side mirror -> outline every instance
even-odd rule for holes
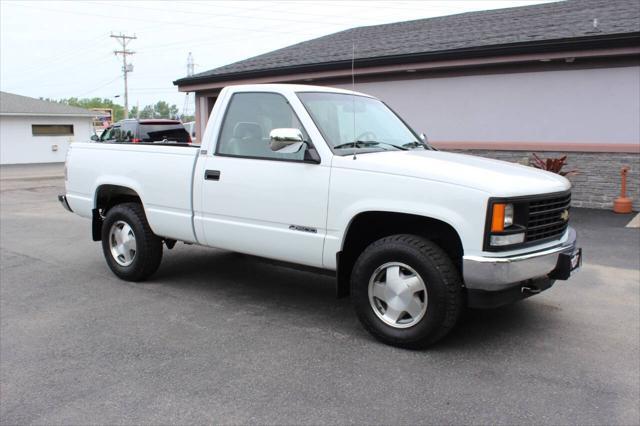
[[[422,133],[419,135],[425,147],[426,148],[430,150],[437,151],[439,150],[433,146],[429,144],[427,136],[426,137],[425,133]]]
[[[90,140],[95,141],[99,141],[99,137],[95,134],[93,134],[90,138]]]
[[[281,153],[296,153],[305,145],[304,138],[301,131],[295,128],[275,128],[270,133],[270,150]]]

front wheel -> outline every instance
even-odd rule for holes
[[[102,226],[102,242],[103,252],[108,265],[114,274],[123,280],[132,281],[143,281],[153,274],[159,267],[162,257],[162,240],[153,233],[148,223],[142,206],[137,203],[124,203],[111,208],[107,213]]]
[[[431,241],[418,236],[401,234],[383,238],[369,245],[357,260],[352,271],[351,286],[352,303],[360,320],[366,329],[375,337],[385,343],[406,348],[421,348],[431,345],[446,335],[456,323],[463,306],[462,283],[459,273],[449,256],[437,245]]]

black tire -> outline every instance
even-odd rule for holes
[[[126,281],[143,281],[152,275],[158,268],[161,262],[163,249],[161,239],[153,233],[148,223],[142,206],[137,203],[123,203],[115,206],[108,211],[102,225],[102,243],[103,251],[107,264],[115,275]],[[136,248],[132,263],[126,266],[119,264],[111,253],[110,232],[111,228],[118,220],[130,225],[135,237]]]
[[[351,276],[351,297],[354,308],[363,326],[377,339],[387,344],[405,348],[418,349],[427,347],[445,336],[455,325],[463,308],[463,300],[462,281],[459,273],[453,262],[441,248],[430,240],[414,235],[401,234],[383,238],[369,245],[356,261]],[[399,328],[389,325],[379,318],[369,300],[369,282],[377,268],[391,262],[399,262],[411,267],[420,277],[425,284],[427,296],[425,313],[416,323],[407,328]]]

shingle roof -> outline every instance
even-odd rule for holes
[[[59,103],[51,102],[33,98],[0,91],[0,114],[31,115],[55,115],[78,116],[87,116],[91,117],[97,114],[89,110]]]
[[[567,0],[563,1],[534,5],[476,12],[350,29],[297,44],[178,80],[174,84],[194,83],[204,80],[224,80],[235,75],[250,73],[270,74],[275,70],[289,69],[293,71],[320,64],[348,64],[352,56],[352,43],[356,44],[355,60],[378,58],[395,58],[446,52],[452,52],[500,46],[518,46],[555,40],[580,40],[597,39],[618,34],[628,35],[640,32],[640,0]],[[597,28],[593,27],[597,18]]]

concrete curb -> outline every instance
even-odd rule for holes
[[[0,181],[25,181],[38,180],[59,179],[63,179],[65,175],[44,175],[42,176],[38,176],[18,177],[14,177],[0,178]]]

